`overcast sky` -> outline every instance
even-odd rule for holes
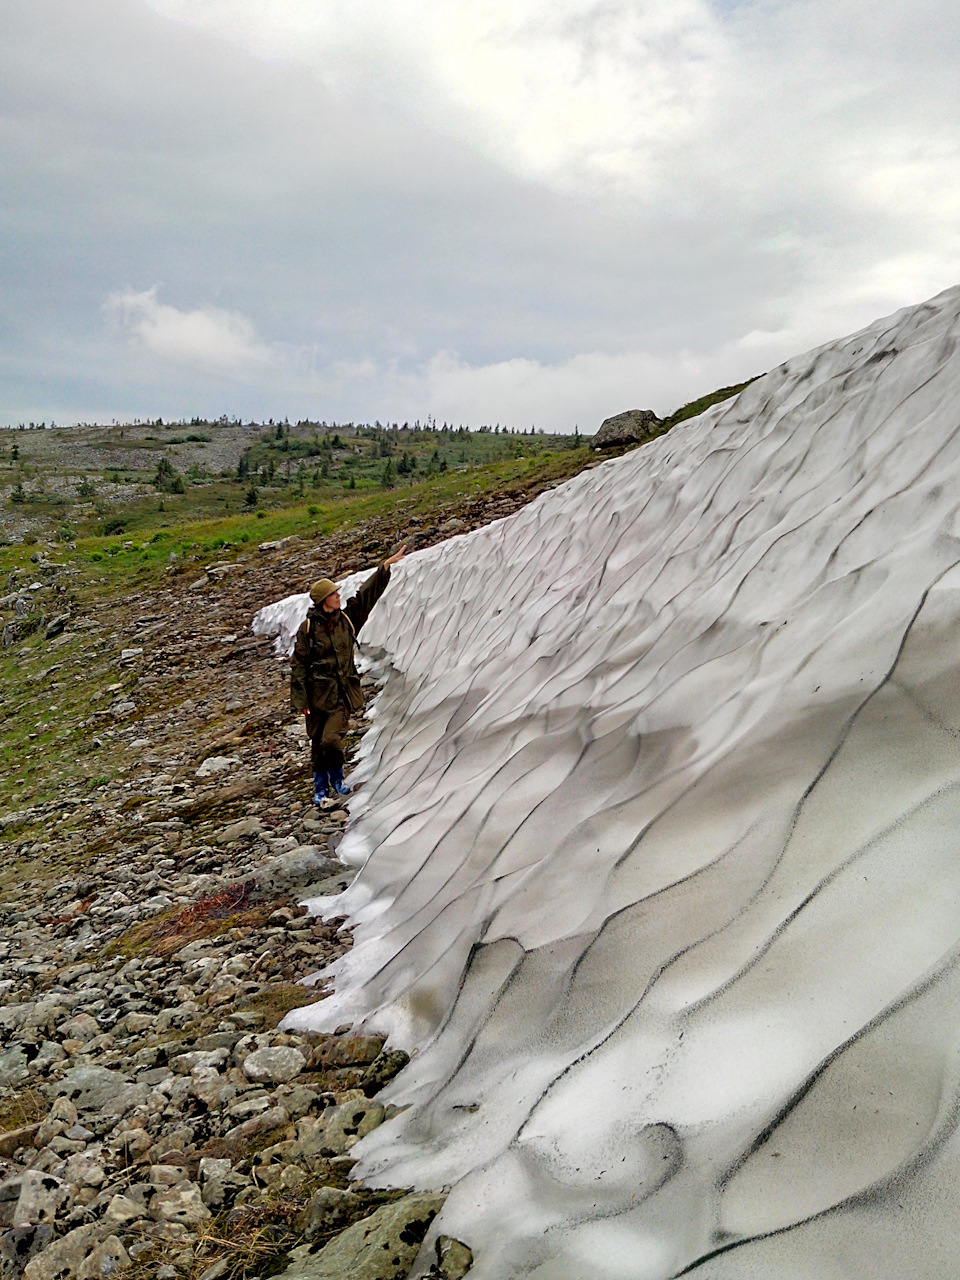
[[[633,406],[665,413],[694,396],[747,376],[960,281],[960,4],[947,0],[797,0],[4,0],[0,8],[0,423],[218,416],[451,421],[593,431],[604,416]]]

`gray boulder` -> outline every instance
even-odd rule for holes
[[[27,1264],[52,1241],[54,1233],[53,1228],[49,1223],[22,1226],[6,1232],[0,1238],[0,1276],[5,1280],[19,1280]]]
[[[592,445],[593,449],[611,448],[619,446],[642,443],[656,436],[662,424],[660,419],[650,410],[635,409],[622,412],[605,420],[593,438]]]
[[[76,1275],[84,1261],[98,1245],[103,1229],[98,1222],[77,1227],[61,1238],[54,1240],[28,1263],[24,1271],[24,1280],[68,1280]]]
[[[313,1239],[317,1234],[344,1227],[351,1216],[355,1216],[360,1205],[360,1199],[355,1193],[328,1186],[322,1186],[314,1193],[300,1217],[298,1224],[307,1239]]]
[[[296,1047],[277,1046],[259,1049],[247,1057],[242,1064],[242,1070],[248,1080],[258,1083],[288,1083],[304,1070],[307,1059]]]
[[[15,1228],[39,1225],[43,1223],[52,1224],[58,1215],[68,1212],[73,1202],[72,1189],[68,1183],[51,1174],[33,1170],[28,1170],[23,1173],[20,1185],[20,1194],[14,1211],[12,1224]]]
[[[26,1054],[18,1043],[0,1053],[0,1086],[13,1086],[28,1078],[29,1074]]]
[[[260,866],[254,873],[253,878],[257,889],[262,892],[278,894],[293,891],[329,876],[343,868],[337,859],[327,857],[314,845],[301,845],[279,855]]]
[[[95,1248],[84,1260],[77,1269],[77,1280],[102,1280],[131,1265],[131,1260],[119,1238],[115,1235],[110,1235],[98,1244]]]
[[[284,1280],[406,1280],[429,1228],[445,1199],[444,1195],[415,1193],[383,1206],[370,1216],[350,1227],[315,1254],[310,1253],[311,1246],[302,1246],[291,1251],[292,1264],[281,1274]]]
[[[81,1066],[68,1071],[60,1081],[54,1083],[51,1090],[58,1095],[66,1095],[75,1105],[79,1112],[98,1112],[100,1116],[120,1118],[146,1099],[150,1091],[149,1086],[142,1083],[132,1083],[120,1072],[93,1066]]]

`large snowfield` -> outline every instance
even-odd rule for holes
[[[355,948],[335,966],[336,994],[289,1019],[320,1031],[359,1021],[415,1055],[385,1096],[405,1110],[362,1141],[358,1173],[375,1184],[453,1189],[432,1230],[467,1240],[477,1258],[471,1280],[658,1280],[689,1272],[702,1280],[935,1280],[960,1275],[960,288],[778,367],[734,398],[640,449],[584,473],[506,519],[413,556],[400,565],[361,638],[383,681],[355,777],[361,781],[339,856],[361,870],[345,895],[311,904],[355,926]],[[273,624],[302,618],[303,597],[274,608]]]

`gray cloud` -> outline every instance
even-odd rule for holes
[[[9,0],[0,13],[0,68],[6,101],[0,124],[4,187],[0,312],[1,420],[184,414],[403,418],[417,416],[590,428],[607,413],[637,402],[663,410],[955,281],[960,251],[959,18],[952,5],[923,0],[910,8],[882,0],[865,16],[853,1],[708,6],[704,1],[449,6],[447,0],[345,7],[317,0],[268,7],[252,1]]]

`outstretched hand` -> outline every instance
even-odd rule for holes
[[[386,559],[383,563],[387,566],[392,566],[404,558],[406,551],[406,545],[405,543],[401,545],[398,551]]]

